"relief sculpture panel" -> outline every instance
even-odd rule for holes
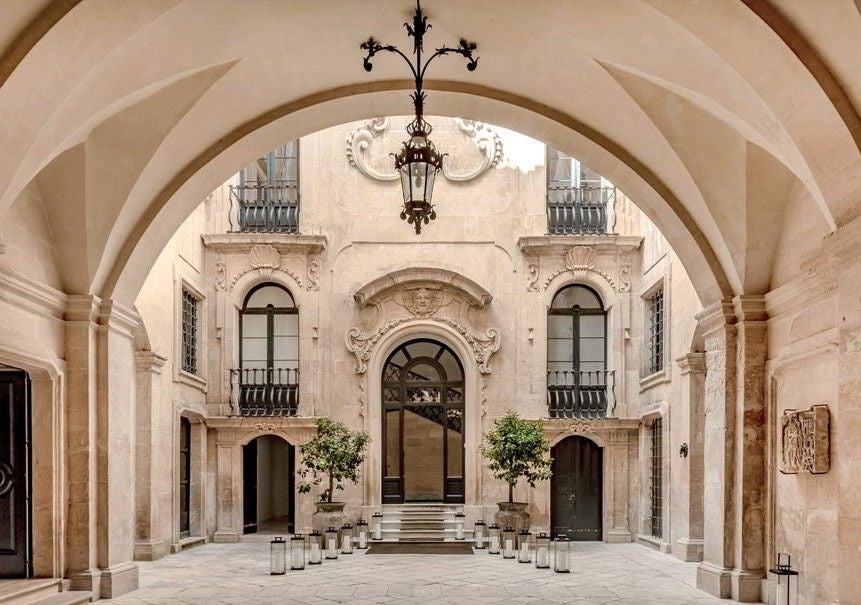
[[[806,471],[815,474],[827,473],[830,467],[830,413],[827,405],[814,405],[810,409],[802,411],[789,409],[784,411],[780,429],[781,433],[780,472],[787,474],[795,474]]]

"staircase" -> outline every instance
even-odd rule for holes
[[[87,591],[63,591],[63,581],[59,579],[37,579],[24,580],[0,580],[0,605],[77,605],[91,602],[91,593]]]
[[[454,541],[456,536],[456,520],[455,513],[463,511],[463,506],[456,504],[444,504],[423,503],[419,504],[394,504],[382,506],[382,537],[384,542],[431,542]],[[464,540],[469,541],[472,537],[472,531],[464,528]]]

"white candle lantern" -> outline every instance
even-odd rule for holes
[[[456,512],[455,517],[456,532],[455,539],[458,540],[464,540],[464,527],[465,515],[461,512]]]
[[[305,567],[305,538],[300,534],[295,534],[290,541],[290,548],[291,570],[303,570]]]
[[[570,573],[570,562],[569,558],[570,552],[570,540],[565,536],[557,536],[554,542],[554,571],[558,573]]]
[[[270,543],[270,575],[282,575],[286,573],[286,549],[287,545],[284,538],[280,536],[276,536]]]
[[[541,569],[545,569],[550,567],[550,536],[546,533],[542,532],[536,537],[535,556],[535,567]]]
[[[342,526],[340,535],[341,545],[341,554],[353,554],[353,526],[348,523]]]
[[[518,536],[518,563],[531,563],[531,534],[528,529],[520,529]]]
[[[372,518],[373,528],[372,526],[373,536],[374,540],[382,540],[382,523],[383,517],[382,513],[377,512],[373,514]]]
[[[502,543],[503,559],[514,559],[516,556],[516,533],[514,529],[510,527],[506,527],[502,533]]]
[[[474,549],[486,549],[486,523],[482,520],[478,520],[474,526]]]
[[[368,524],[364,519],[360,519],[357,524],[356,528],[357,532],[357,545],[359,549],[367,549],[368,533]]]
[[[492,522],[488,527],[489,537],[489,547],[488,552],[493,555],[500,554],[501,540],[501,534],[499,526]]]
[[[339,532],[334,527],[330,527],[324,532],[325,544],[325,558],[333,560],[338,558],[338,544]]]
[[[322,563],[323,549],[323,536],[319,531],[313,530],[309,536],[309,548],[308,565],[318,565]]]

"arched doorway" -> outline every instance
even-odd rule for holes
[[[400,346],[387,359],[382,371],[382,444],[383,458],[382,499],[385,504],[421,501],[464,503],[464,374],[461,362],[447,345],[432,339],[414,339]]]
[[[570,539],[579,541],[602,540],[603,450],[590,439],[580,436],[569,436],[552,448],[553,472],[551,483],[551,522],[552,532],[554,536],[565,535]]]
[[[4,437],[0,442],[0,578],[26,578],[32,575],[31,553],[32,527],[30,506],[32,489],[30,442],[31,438],[30,378],[26,372],[0,364],[0,430]]]
[[[295,447],[282,438],[272,435],[263,435],[252,440],[243,446],[243,534],[272,531],[279,532],[293,532],[295,528]]]

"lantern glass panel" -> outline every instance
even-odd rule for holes
[[[455,536],[456,540],[464,540],[464,522],[465,518],[464,514],[460,512],[455,514],[456,532]]]
[[[566,573],[570,572],[570,562],[569,558],[570,550],[570,542],[568,538],[560,535],[554,542],[554,571],[558,573]]]
[[[531,563],[531,533],[527,530],[521,530],[518,536],[518,562],[523,563]]]
[[[550,554],[550,537],[545,533],[541,533],[536,537],[535,556],[535,562],[536,568],[549,568]]]
[[[287,544],[283,537],[277,536],[270,543],[270,575],[282,575],[286,573]]]
[[[344,524],[341,529],[340,539],[341,541],[341,550],[342,554],[353,554],[353,528],[351,524]]]
[[[479,520],[475,523],[474,530],[474,548],[479,549],[486,549],[485,539],[486,525],[483,520]]]
[[[514,529],[510,527],[506,527],[502,534],[502,542],[503,558],[508,559],[514,559],[516,551],[516,533]]]
[[[292,537],[290,543],[290,547],[291,570],[301,570],[305,568],[305,543],[304,536],[297,534]]]
[[[382,523],[383,515],[380,513],[374,513],[372,518],[373,526],[373,540],[382,540]]]
[[[338,546],[339,532],[333,527],[329,527],[324,534],[325,542],[325,559],[338,559]]]
[[[322,564],[323,549],[322,547],[323,541],[323,536],[315,529],[309,536],[309,547],[308,564],[313,565]]]
[[[489,554],[500,554],[501,542],[501,534],[499,526],[496,524],[492,524],[488,527],[489,537],[489,548],[488,550]]]
[[[357,544],[359,549],[367,549],[368,533],[368,525],[366,521],[360,520],[357,524]]]

